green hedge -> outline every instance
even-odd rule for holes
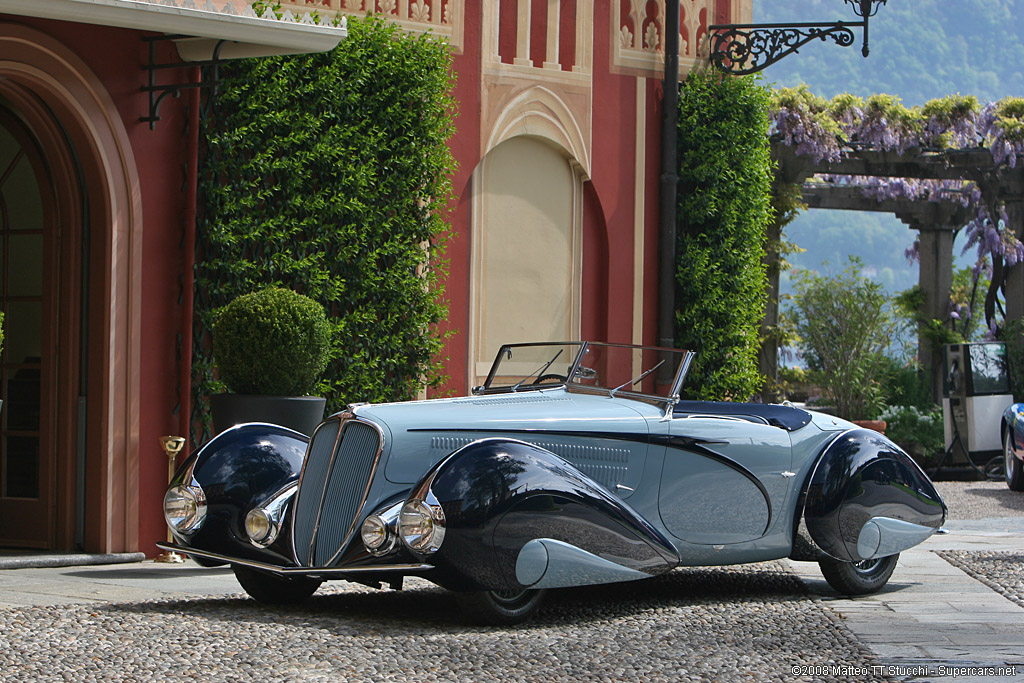
[[[750,77],[739,78],[723,77],[711,71],[693,71],[682,86],[680,94],[679,141],[678,261],[676,302],[677,314],[676,345],[698,352],[684,389],[690,398],[746,400],[759,389],[762,381],[757,369],[759,327],[764,314],[766,278],[762,257],[765,247],[767,226],[772,218],[771,199],[772,166],[768,142],[770,93]]]
[[[204,396],[221,389],[212,372],[209,332],[216,310],[238,296],[270,286],[284,286],[324,304],[331,324],[331,361],[317,391],[328,398],[331,411],[349,402],[395,400],[413,397],[420,387],[441,382],[438,354],[443,343],[437,327],[447,314],[440,281],[446,268],[441,254],[449,229],[446,209],[452,201],[450,178],[455,163],[446,143],[453,130],[451,57],[446,47],[432,38],[411,36],[378,18],[349,19],[348,36],[330,53],[234,61],[223,66],[215,106],[203,122],[193,350],[195,424],[205,424]]]

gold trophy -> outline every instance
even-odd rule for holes
[[[176,457],[183,449],[185,442],[185,438],[178,436],[160,436],[159,441],[161,446],[168,459],[169,464],[168,485],[172,481],[175,473],[175,461]],[[154,559],[155,562],[174,563],[182,563],[185,559],[183,555],[173,551],[165,551]],[[168,542],[173,542],[173,538],[168,528],[167,537]]]

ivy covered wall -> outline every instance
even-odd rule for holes
[[[764,313],[766,277],[763,261],[767,226],[772,217],[771,198],[772,166],[768,142],[770,93],[751,77],[729,78],[708,71],[692,72],[681,87],[678,127],[679,162],[678,245],[676,345],[698,353],[683,390],[692,398],[747,400],[760,388],[762,380],[757,369],[760,324]]]
[[[205,396],[221,389],[211,367],[209,331],[217,309],[239,295],[271,285],[287,286],[325,305],[332,325],[332,359],[317,392],[329,399],[328,411],[354,401],[383,401],[413,398],[421,386],[439,383],[441,340],[437,325],[448,313],[442,299],[443,257],[454,160],[445,142],[452,133],[451,56],[442,44],[425,36],[413,37],[378,19],[349,19],[347,38],[330,53],[236,61],[223,66],[215,106],[203,123],[195,275],[195,320],[193,344],[193,425],[204,424]]]

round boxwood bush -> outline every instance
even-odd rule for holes
[[[290,290],[281,288],[269,288],[250,294],[240,296],[222,308],[213,327],[213,356],[221,379],[231,391],[241,394],[296,396],[308,395],[313,391],[329,360],[330,329],[323,306],[314,300]]]

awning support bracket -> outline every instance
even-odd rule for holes
[[[148,115],[139,117],[141,122],[148,122],[150,130],[154,130],[156,122],[160,120],[159,111],[161,105],[168,96],[179,97],[183,90],[199,88],[208,90],[210,99],[215,98],[219,79],[219,66],[224,60],[219,59],[222,46],[231,41],[223,40],[217,41],[211,60],[183,62],[158,63],[156,59],[156,44],[162,41],[177,40],[191,36],[169,34],[158,36],[146,36],[141,39],[149,44],[149,63],[142,67],[148,72],[148,83],[140,88],[148,94]],[[186,68],[189,67],[202,67],[199,83],[179,83],[157,84],[157,72],[161,70]]]

